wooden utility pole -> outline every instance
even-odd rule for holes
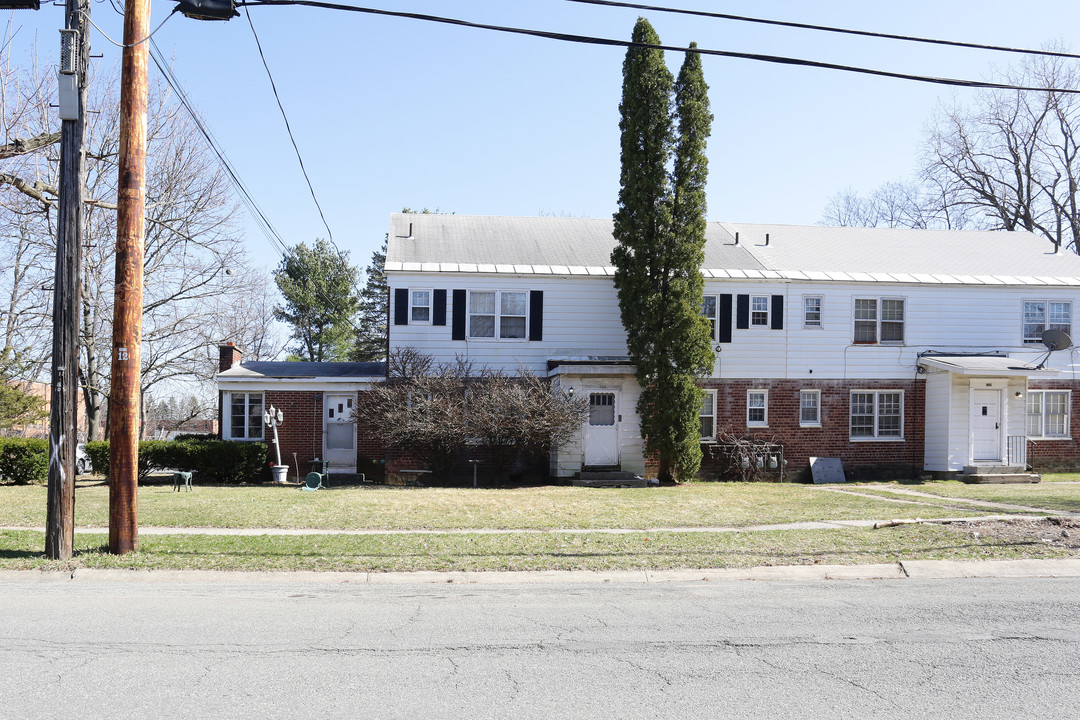
[[[125,9],[121,81],[116,265],[109,421],[110,458],[110,518],[109,549],[113,554],[124,554],[138,549],[137,502],[142,310],[148,78],[148,45],[145,41],[149,33],[150,0],[127,0]]]
[[[54,280],[50,434],[46,539],[45,555],[52,559],[69,559],[73,552],[75,483],[76,477],[75,448],[78,438],[77,408],[78,402],[79,319],[81,291],[81,249],[83,237],[83,202],[85,179],[85,155],[83,151],[84,115],[86,100],[86,70],[89,59],[89,41],[86,29],[90,6],[89,0],[67,0],[65,10],[65,30],[74,32],[74,41],[64,48],[70,56],[62,59],[61,73],[69,75],[66,79],[74,92],[62,100],[62,116],[57,245]]]

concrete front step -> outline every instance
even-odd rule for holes
[[[614,470],[605,470],[601,471],[581,471],[578,477],[572,479],[572,485],[582,487],[646,487],[649,483],[645,478],[639,477],[630,472]]]
[[[981,474],[986,475],[1009,474],[1025,473],[1026,469],[1024,466],[1016,465],[1003,465],[979,464],[977,465],[965,466],[963,470],[963,474]]]
[[[1005,484],[1028,483],[1037,483],[1041,482],[1041,475],[1034,473],[966,473],[957,476],[958,479],[967,484]]]

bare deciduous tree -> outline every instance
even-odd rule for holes
[[[265,273],[252,271],[234,222],[237,206],[228,180],[193,122],[163,85],[152,86],[148,119],[148,133],[142,365],[142,392],[163,383],[196,383],[209,381],[216,367],[213,346],[224,339],[250,342],[259,356],[276,354],[265,287],[269,287]],[[0,232],[19,241],[8,251],[12,256],[2,287],[8,310],[5,342],[36,346],[44,364],[47,360],[50,313],[39,287],[51,285],[59,146],[47,143],[60,123],[48,103],[55,80],[16,68],[6,75],[2,93],[5,144],[0,149]],[[118,93],[115,72],[111,80],[99,78],[91,85],[85,135],[87,168],[83,258],[80,379],[90,439],[101,438],[109,383],[116,221],[117,164],[119,140]],[[242,333],[214,337],[211,330]]]

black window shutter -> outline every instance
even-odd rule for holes
[[[452,340],[466,340],[466,290],[462,289],[454,289],[452,293]]]
[[[771,300],[771,329],[778,330],[783,328],[783,317],[784,299],[783,295],[772,295]]]
[[[543,291],[534,290],[530,292],[530,300],[529,341],[541,341],[543,338]]]
[[[736,296],[736,329],[748,329],[750,317],[750,295],[740,294]]]
[[[730,343],[732,340],[732,294],[723,294],[719,296],[718,317],[718,342],[723,343]]]
[[[446,306],[447,298],[445,289],[435,289],[433,293],[432,324],[436,326],[446,326]]]
[[[408,325],[409,303],[409,289],[395,289],[395,312],[394,325]]]

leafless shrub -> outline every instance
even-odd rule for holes
[[[725,427],[717,433],[717,443],[713,448],[714,455],[719,461],[718,479],[751,482],[772,479],[767,476],[778,472],[780,468],[770,468],[771,459],[775,458],[778,464],[783,461],[780,455],[781,444],[777,442],[775,436],[762,438],[744,434],[740,435]]]

